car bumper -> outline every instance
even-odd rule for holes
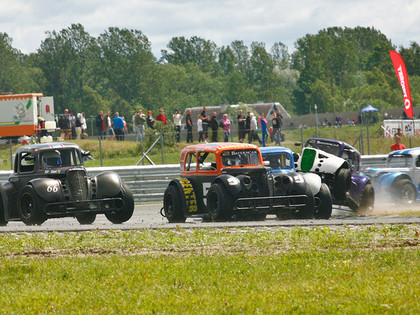
[[[105,198],[103,199],[98,199],[78,201],[67,201],[51,203],[46,204],[44,208],[45,213],[50,217],[58,217],[69,216],[84,213],[105,213],[117,210],[124,206],[124,201],[120,198]]]
[[[302,210],[306,207],[308,199],[307,195],[294,195],[292,196],[283,196],[261,197],[239,198],[236,201],[234,207],[234,212],[258,212],[270,214],[288,214],[297,210]]]

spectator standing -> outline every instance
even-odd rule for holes
[[[212,130],[212,142],[217,142],[218,134],[219,123],[217,121],[217,113],[215,112],[213,112],[210,122],[210,126]]]
[[[82,124],[81,129],[82,127],[82,132],[81,137],[84,139],[88,138],[87,127],[86,119],[85,114],[83,111],[81,114],[82,115],[81,118],[81,122]]]
[[[251,114],[250,116],[251,112],[249,111],[248,110],[247,116],[245,122],[245,134],[249,136],[248,137],[249,143],[251,143],[250,137],[251,125]]]
[[[108,112],[104,115],[104,123],[106,131],[105,134],[105,138],[106,140],[108,134],[110,136],[110,140],[113,140],[115,136],[115,133],[113,128],[112,127],[112,121],[110,115],[110,111],[106,111]]]
[[[238,124],[238,135],[239,141],[240,143],[244,142],[245,137],[246,133],[246,118],[244,114],[243,116],[243,111],[241,110],[239,110],[237,118]]]
[[[221,123],[223,128],[224,134],[224,142],[228,142],[229,141],[230,127],[231,123],[229,119],[227,114],[223,114],[223,118]]]
[[[203,140],[203,126],[202,121],[199,117],[197,120],[197,124],[198,140],[199,142],[203,141],[203,142],[206,140]]]
[[[202,135],[202,141],[205,142],[206,142],[206,138],[208,137],[208,125],[211,117],[207,116],[207,110],[205,106],[203,106],[203,109],[199,116],[199,117],[202,121],[202,126],[203,130]]]
[[[77,140],[81,139],[82,127],[82,114],[80,113],[78,113],[75,122],[75,128],[76,138]]]
[[[264,116],[264,114],[265,113],[261,112],[259,118],[259,122],[261,127],[262,133],[262,143],[263,147],[267,146],[265,144],[267,133],[267,123],[268,123]]]
[[[189,110],[187,110],[186,115],[187,113],[186,120],[187,138],[187,143],[193,143],[193,137],[192,132],[193,124],[191,116],[191,111]]]
[[[272,133],[272,137],[276,145],[281,145],[280,125],[280,119],[278,118],[276,113],[273,113],[272,126],[273,130]]]
[[[127,123],[124,116],[122,116],[123,122],[124,122],[124,126],[122,139],[124,142],[125,138],[125,135],[127,135]]]
[[[394,137],[394,139],[395,143],[391,146],[391,151],[401,150],[406,149],[405,145],[401,143],[401,138],[397,133]]]
[[[147,115],[146,122],[148,127],[152,129],[154,129],[154,126],[155,120],[153,119],[152,112],[151,110],[148,110]]]
[[[258,140],[259,143],[262,144],[262,142],[259,136],[257,131],[258,127],[258,123],[256,118],[252,112],[250,114],[250,130],[249,139],[249,143],[252,143],[254,139],[255,140]]]
[[[113,120],[114,126],[114,131],[116,136],[116,140],[118,141],[122,141],[123,140],[124,126],[124,120],[120,117],[118,112],[116,112]]]
[[[176,134],[176,140],[179,144],[180,140],[180,135],[182,123],[181,124],[182,116],[179,111],[179,109],[175,109],[175,113],[173,114],[173,118]]]
[[[142,110],[137,110],[134,116],[134,122],[136,137],[136,142],[139,142],[143,140],[144,136],[144,125],[146,120],[144,114],[142,114]]]
[[[98,113],[98,114],[95,121],[96,123],[97,133],[99,138],[102,139],[103,139],[103,133],[105,129],[104,123],[103,120],[103,112],[101,109]]]
[[[278,139],[279,144],[281,144],[281,141],[283,141],[282,128],[283,120],[282,122],[283,118],[283,117],[279,108],[278,110],[277,108],[276,113],[279,122]]]
[[[164,114],[164,110],[162,108],[159,110],[159,114],[156,117],[156,121],[160,121],[163,122],[164,126],[168,125],[167,124],[166,117]]]

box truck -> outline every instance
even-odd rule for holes
[[[0,95],[0,138],[11,138],[23,136],[30,136],[38,133],[42,130],[53,131],[56,129],[56,125],[54,113],[54,104],[53,97],[49,96],[45,96],[41,93],[28,93],[26,94]]]

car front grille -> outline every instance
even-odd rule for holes
[[[72,199],[72,200],[79,201],[86,200],[88,199],[88,195],[87,178],[85,170],[72,170],[67,173],[67,182],[68,186]]]

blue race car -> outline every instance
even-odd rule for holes
[[[321,182],[321,178],[317,174],[311,173],[299,173],[295,171],[294,154],[289,148],[274,146],[276,147],[261,147],[260,149],[265,166],[269,166],[271,174],[277,174],[277,176],[284,176],[280,182],[285,185],[290,182],[291,184],[295,181],[304,180],[310,187],[313,194],[315,207],[314,212],[314,217],[317,219],[329,219],[332,212],[332,200],[330,191],[327,185]]]
[[[389,153],[385,168],[367,168],[364,173],[370,177],[374,185],[375,191],[378,196],[378,200],[386,202],[393,202],[397,204],[403,204],[407,205],[411,204],[417,200],[419,195],[420,173],[420,148],[410,148],[412,149],[397,150]]]

